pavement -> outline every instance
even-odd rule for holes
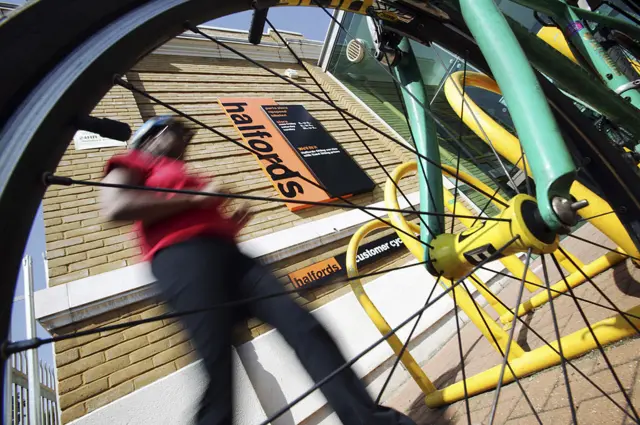
[[[640,413],[640,385],[638,373],[640,362],[640,338],[632,337],[604,348],[606,359],[597,349],[570,362],[598,386],[599,390],[572,367],[567,365],[567,377],[578,423],[582,425],[607,425],[638,424],[632,406]],[[493,424],[546,424],[561,425],[573,423],[565,376],[561,365],[519,379],[520,387],[516,382],[502,387]],[[420,425],[452,425],[457,424],[488,425],[495,396],[495,390],[437,409],[429,409],[424,402],[424,396],[416,384],[410,379],[386,399],[385,404],[407,413]],[[579,302],[589,323],[594,323],[611,316],[616,313],[599,305],[611,307],[609,300],[623,311],[640,304],[640,270],[629,260],[596,276],[591,283],[587,282],[574,289],[575,295],[597,303]],[[461,329],[462,353],[464,360],[464,373],[469,377],[501,363],[503,359],[470,321]],[[463,373],[458,338],[452,337],[439,352],[421,366],[438,389],[462,380]],[[549,342],[557,340],[549,302],[523,317],[530,329],[521,324],[516,325],[515,338],[526,352],[546,344],[540,337]],[[560,335],[564,336],[584,328],[585,322],[573,299],[567,295],[554,299],[554,304]],[[575,239],[567,238],[561,244],[586,264],[607,251]],[[578,230],[577,234],[594,242],[614,247],[608,239],[588,223]],[[520,283],[512,278],[510,283],[500,292],[498,297],[511,307],[515,306]],[[552,284],[560,280],[560,275],[551,261],[546,260]],[[543,279],[540,258],[532,262],[532,270]],[[613,366],[617,379],[607,365],[607,360]],[[524,300],[534,295],[524,290]],[[497,314],[487,308],[493,319],[497,319]]]

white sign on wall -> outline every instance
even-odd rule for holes
[[[73,138],[75,149],[78,150],[93,149],[109,147],[120,147],[127,146],[127,142],[106,138],[94,133],[82,130],[76,132]]]

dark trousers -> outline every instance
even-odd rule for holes
[[[199,425],[232,425],[232,382],[231,331],[236,320],[249,314],[275,327],[293,349],[312,379],[317,382],[345,363],[345,359],[328,333],[314,317],[288,296],[280,296],[251,303],[240,309],[214,309],[181,318],[204,362],[210,381],[201,402],[198,418]],[[282,292],[283,286],[265,267],[240,252],[234,243],[212,238],[197,238],[160,250],[152,261],[152,268],[165,300],[176,311],[202,309],[230,301]],[[351,369],[347,368],[320,389],[344,425],[361,425],[414,424],[412,420],[392,409],[375,405],[362,383]]]

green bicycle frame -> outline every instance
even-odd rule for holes
[[[584,58],[589,66],[596,70],[607,87],[614,91],[620,87],[630,82],[628,78],[622,73],[600,44],[594,38],[588,27],[581,19],[585,19],[605,24],[605,25],[625,31],[636,38],[640,35],[640,28],[621,20],[605,16],[568,5],[566,0],[512,0],[515,2],[553,17],[559,24],[565,35],[579,52],[578,59]],[[632,90],[623,94],[624,98],[640,110],[640,92]]]

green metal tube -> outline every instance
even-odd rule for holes
[[[629,79],[620,71],[618,67],[604,49],[593,37],[591,32],[570,7],[566,7],[561,22],[564,26],[564,32],[583,57],[587,60],[600,75],[606,86],[614,91],[625,84],[629,83]],[[623,94],[624,98],[637,108],[640,108],[640,92],[632,90]]]
[[[395,75],[405,90],[401,90],[417,151],[434,162],[440,165],[440,156],[438,138],[435,124],[429,112],[429,103],[427,99],[422,78],[418,64],[409,42],[406,38],[401,41],[399,48],[403,52],[400,62],[392,68]],[[439,168],[418,157],[418,173],[420,196],[420,209],[424,211],[444,213],[442,172]],[[423,216],[430,229],[437,235],[444,232],[444,224],[442,217],[432,216]],[[428,243],[433,239],[431,234],[422,223],[421,226],[421,240]],[[425,257],[428,257],[428,250],[425,248]]]
[[[554,230],[562,228],[563,224],[553,210],[551,200],[557,196],[570,200],[569,191],[575,177],[576,169],[539,84],[520,45],[501,12],[492,0],[459,0],[463,17],[482,52],[505,98],[536,183],[536,195],[541,215],[547,225]]]

